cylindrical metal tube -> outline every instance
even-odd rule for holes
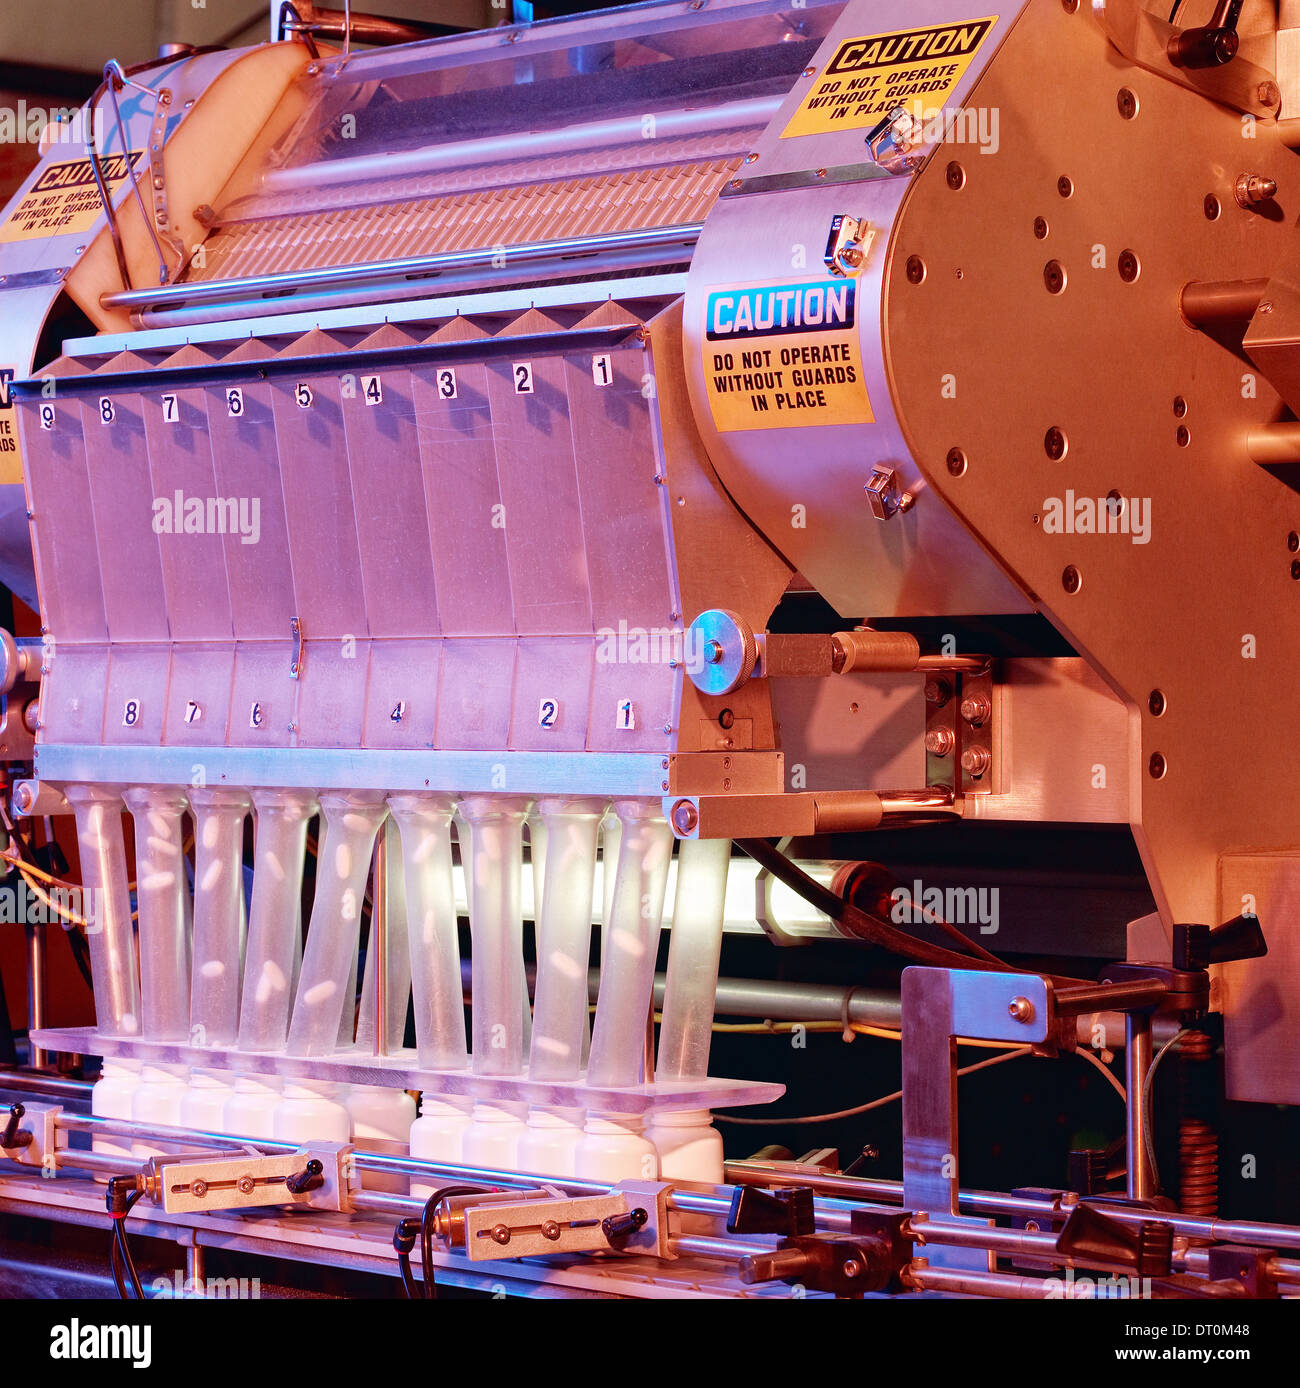
[[[122,805],[118,791],[96,786],[69,786],[66,795],[73,806],[76,819],[83,890],[83,913],[90,953],[97,1029],[105,1035],[132,1036],[140,1034],[140,1001],[122,825]]]
[[[1150,1015],[1132,1011],[1126,1015],[1126,1052],[1125,1057],[1127,1104],[1126,1136],[1127,1154],[1127,1192],[1130,1199],[1146,1199],[1155,1194],[1153,1173],[1147,1148],[1148,1138],[1145,1104],[1145,1082],[1152,1060],[1152,1036]]]
[[[1223,324],[1244,323],[1253,317],[1267,289],[1268,280],[1263,279],[1210,282],[1191,281],[1184,286],[1180,298],[1180,305],[1183,316],[1194,326],[1200,328]]]
[[[1247,435],[1247,449],[1252,460],[1259,464],[1293,464],[1300,461],[1300,421],[1286,421],[1250,429]]]

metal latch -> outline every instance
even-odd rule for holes
[[[920,139],[921,123],[903,105],[892,108],[868,134],[866,141],[871,158],[880,166],[889,172],[898,174],[912,172],[922,161],[922,157],[913,152]]]
[[[859,219],[840,212],[833,216],[824,256],[825,265],[837,276],[846,276],[855,273],[864,263],[876,232],[865,219]]]

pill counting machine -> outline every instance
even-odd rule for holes
[[[96,1024],[35,1030],[39,1049],[105,1058],[87,1115],[34,1076],[5,1133],[0,1204],[29,1218],[81,1220],[131,1189],[133,1228],[190,1243],[398,1275],[423,1223],[439,1277],[467,1286],[647,1296],[954,1292],[1039,1297],[1076,1267],[1165,1296],[1283,1293],[1300,1279],[1300,1232],[1286,1223],[1219,1219],[1214,1125],[1193,1113],[1179,1130],[1180,1176],[1158,1189],[1148,1097],[1156,1044],[1207,1072],[1221,1061],[1231,1102],[1300,1103],[1294,728],[1297,472],[1292,186],[1295,28],[1263,2],[1179,17],[1131,0],[805,4],[679,2],[356,50],[351,20],[277,4],[271,43],[106,70],[80,146],[54,140],[0,225],[0,274],[41,636],[5,645],[15,860],[36,885],[24,822],[73,823],[81,877],[71,924],[88,945]],[[710,1113],[777,1100],[780,1084],[709,1073],[722,936],[739,923],[784,945],[809,933],[865,946],[902,956],[898,995],[866,1020],[895,1027],[903,1053],[901,1184],[783,1159],[725,1162]],[[902,926],[874,872],[783,851],[825,836],[994,825],[1131,826],[1154,902],[1100,978],[1074,976],[1075,940],[1031,971],[970,939],[938,945]],[[1122,1051],[1128,1099],[1122,1182],[997,1195],[957,1178],[956,1037],[1057,1056],[1097,1042]],[[993,651],[972,634],[991,616],[1038,622],[1041,650]],[[821,623],[774,622],[797,593],[824,600]]]

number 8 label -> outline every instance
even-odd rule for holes
[[[140,717],[140,702],[135,699],[130,699],[125,702],[123,725],[127,727],[136,727]]]

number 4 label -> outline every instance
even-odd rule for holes
[[[372,406],[381,404],[383,399],[381,379],[378,375],[368,376],[363,375],[361,379],[362,391],[366,404]]]
[[[636,730],[636,717],[635,706],[629,698],[619,701],[617,712],[617,720],[616,725],[619,730]]]

